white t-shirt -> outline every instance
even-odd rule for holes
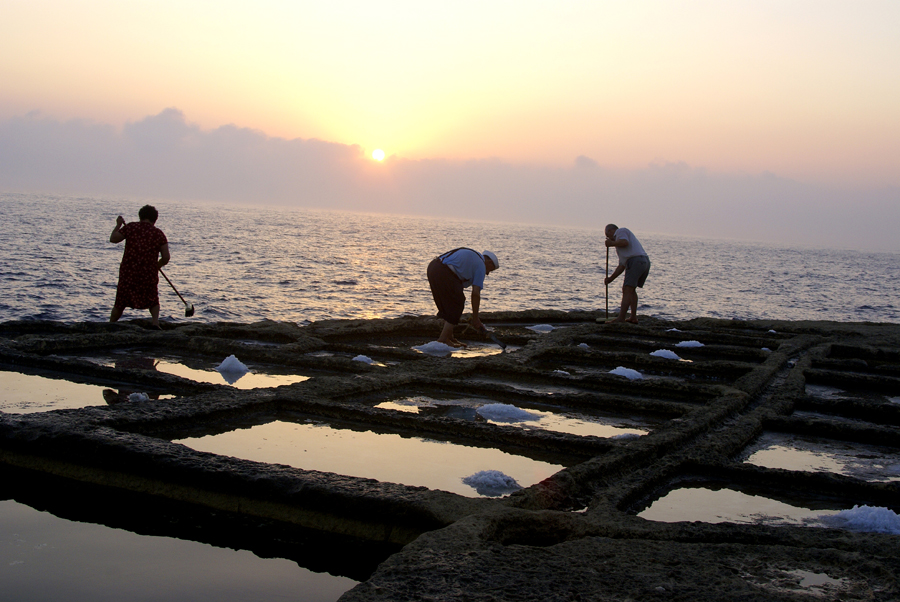
[[[637,256],[647,256],[647,254],[638,240],[632,232],[626,228],[617,228],[615,235],[615,240],[626,240],[629,244],[624,247],[616,247],[616,251],[619,259],[619,265],[624,266],[629,258]]]

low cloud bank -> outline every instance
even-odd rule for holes
[[[314,140],[272,138],[259,131],[229,125],[206,131],[188,122],[179,110],[172,108],[121,128],[79,120],[62,122],[32,114],[0,122],[0,190],[110,195],[285,205],[595,227],[614,221],[639,231],[882,251],[900,251],[895,231],[900,221],[900,189],[853,191],[821,188],[767,174],[749,175],[717,174],[683,164],[662,164],[631,171],[607,170],[588,157],[577,157],[568,169],[514,164],[495,159],[462,161],[389,159],[376,165],[359,147]]]

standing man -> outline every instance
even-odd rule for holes
[[[116,296],[110,318],[110,322],[117,322],[126,307],[137,309],[148,309],[151,315],[153,327],[159,328],[159,317],[160,305],[158,291],[158,270],[169,262],[170,256],[166,235],[154,225],[159,217],[157,211],[152,205],[146,205],[139,210],[139,222],[126,223],[122,216],[118,216],[109,240],[115,244],[126,241],[123,255],[120,266]]]
[[[628,322],[638,324],[637,313],[638,296],[635,288],[642,288],[650,269],[650,260],[641,244],[631,231],[625,228],[620,228],[613,224],[608,224],[605,229],[606,238],[605,243],[606,247],[615,247],[619,262],[613,274],[606,277],[604,281],[607,285],[614,280],[624,271],[625,275],[621,307],[618,317],[608,322]],[[630,307],[632,316],[626,320],[626,316]]]
[[[427,275],[434,300],[438,310],[437,317],[443,320],[443,328],[437,341],[453,347],[466,347],[453,337],[453,328],[459,323],[465,304],[464,288],[472,287],[471,298],[472,312],[471,325],[482,332],[486,330],[478,316],[480,304],[480,292],[483,287],[485,276],[500,266],[497,257],[492,251],[485,251],[481,254],[469,248],[458,248],[441,255],[432,260],[427,269]]]

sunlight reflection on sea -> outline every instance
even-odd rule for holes
[[[159,227],[168,235],[173,260],[164,270],[186,300],[196,306],[195,321],[253,322],[265,319],[301,322],[335,318],[369,318],[435,314],[424,271],[433,256],[460,245],[493,250],[500,257],[501,269],[487,277],[481,311],[540,309],[597,310],[605,307],[603,225],[579,228],[518,224],[479,223],[453,219],[348,213],[317,210],[153,201],[160,211]],[[650,276],[640,294],[640,313],[670,319],[717,318],[900,322],[900,282],[895,274],[898,254],[784,248],[744,242],[695,239],[641,232],[640,223],[626,224],[639,236],[652,261]],[[66,321],[106,321],[113,301],[122,246],[107,242],[117,214],[132,222],[144,201],[7,193],[0,195],[3,210],[0,214],[0,320],[43,319]],[[184,306],[162,278],[160,288],[163,320],[184,320]],[[620,297],[620,282],[609,287],[610,309]],[[148,313],[127,309],[123,319],[144,318]],[[617,261],[611,252],[610,267]]]

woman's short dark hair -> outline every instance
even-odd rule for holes
[[[142,220],[146,219],[153,223],[157,222],[158,216],[158,212],[156,208],[151,205],[144,205],[139,211],[139,218]]]

